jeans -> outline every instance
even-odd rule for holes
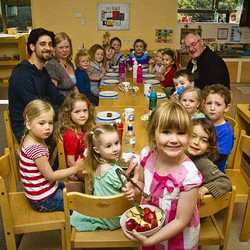
[[[58,183],[58,188],[56,192],[51,196],[41,201],[29,201],[32,207],[35,211],[42,212],[47,212],[60,211],[64,211],[63,200],[63,189],[65,186],[63,182],[59,180]]]

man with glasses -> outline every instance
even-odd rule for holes
[[[195,74],[194,75],[195,86],[202,90],[205,86],[220,83],[229,88],[230,90],[230,82],[229,73],[226,65],[222,58],[211,50],[208,46],[205,46],[204,42],[198,34],[193,33],[189,33],[185,38],[184,42],[185,48],[191,57],[191,59],[188,64],[187,69],[188,70]]]

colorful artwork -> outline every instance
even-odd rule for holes
[[[155,36],[155,43],[171,43],[173,42],[172,37],[173,39],[173,29],[164,28],[162,29],[156,29]]]
[[[98,17],[98,29],[101,30],[129,30],[129,7],[130,7],[128,3],[97,3]]]

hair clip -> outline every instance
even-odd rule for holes
[[[91,103],[85,94],[86,101],[87,99],[88,106],[92,105],[91,104]]]

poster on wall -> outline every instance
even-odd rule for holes
[[[173,41],[173,29],[167,28],[159,28],[161,29],[156,29],[155,34],[155,43],[172,43]]]
[[[217,35],[217,39],[220,40],[227,40],[228,36],[228,28],[218,28]]]
[[[129,30],[129,7],[130,7],[129,3],[97,3],[97,11],[98,19],[97,17],[98,23],[98,30]]]
[[[232,26],[231,31],[230,42],[240,42],[241,38],[241,34],[242,30],[241,32],[241,27],[237,26]]]

